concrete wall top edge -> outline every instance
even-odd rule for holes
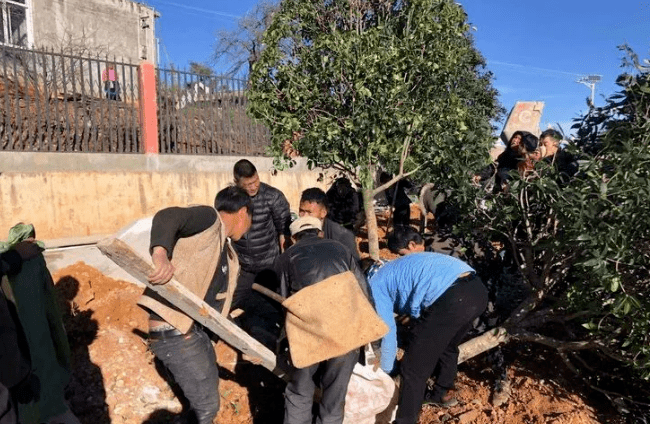
[[[23,174],[51,172],[174,172],[231,172],[234,165],[238,160],[245,158],[251,161],[257,168],[260,173],[273,172],[273,158],[267,157],[223,156],[173,155],[119,154],[85,153],[27,152],[0,152],[0,173],[19,173]],[[303,172],[308,170],[306,158],[299,158],[295,166],[283,172]],[[323,172],[316,168],[313,172]]]

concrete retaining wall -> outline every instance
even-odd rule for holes
[[[119,155],[72,153],[34,153],[0,152],[0,239],[5,239],[9,228],[18,222],[34,223],[39,239],[45,240],[110,234],[136,219],[150,215],[162,208],[175,205],[204,204],[212,205],[217,192],[232,182],[232,166],[242,157],[214,156]],[[304,161],[293,168],[274,174],[271,158],[248,158],[256,165],[261,179],[284,192],[293,210],[297,211],[300,194],[304,189],[316,186],[324,188],[326,181],[319,182],[322,171],[308,169]]]

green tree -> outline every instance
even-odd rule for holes
[[[622,90],[607,99],[606,105],[592,110],[577,124],[580,144],[592,156],[584,168],[584,177],[576,188],[576,199],[589,207],[578,216],[580,220],[567,229],[567,236],[579,241],[583,256],[577,264],[578,270],[585,278],[570,290],[571,306],[590,310],[596,313],[584,324],[594,337],[602,338],[619,351],[626,361],[637,369],[645,379],[650,380],[650,159],[650,66],[642,65],[637,56],[627,45],[619,47],[625,54],[623,65],[631,71],[618,76],[617,83]]]
[[[570,181],[563,179],[553,165],[540,162],[534,174],[523,179],[515,174],[507,190],[495,196],[482,194],[477,188],[465,185],[463,195],[452,196],[465,218],[456,229],[467,237],[468,246],[483,245],[483,250],[467,249],[468,255],[499,258],[491,249],[494,241],[499,240],[514,264],[511,268],[528,295],[497,328],[465,344],[462,350],[466,359],[508,340],[536,342],[556,349],[567,366],[582,376],[588,385],[609,397],[622,412],[648,395],[648,390],[625,396],[613,393],[601,383],[611,380],[612,370],[587,368],[584,354],[587,350],[628,366],[627,371],[650,380],[650,79],[650,67],[644,67],[627,47],[622,47],[627,54],[624,63],[631,64],[634,72],[621,75],[618,80],[621,91],[611,96],[605,106],[593,109],[577,123],[579,139],[567,148],[580,155],[580,172]]]
[[[377,223],[372,204],[372,197],[406,176],[418,174],[438,181],[467,180],[469,171],[486,162],[492,141],[490,121],[500,112],[489,72],[484,71],[484,60],[473,45],[466,14],[460,5],[450,0],[375,1],[355,0],[312,1],[304,0],[285,0],[281,5],[263,39],[266,46],[250,77],[249,113],[266,124],[271,131],[272,151],[280,164],[289,160],[282,154],[288,140],[314,166],[330,167],[348,174],[363,190],[371,257],[378,257]],[[380,187],[375,187],[374,176],[380,167],[395,174],[395,178]]]

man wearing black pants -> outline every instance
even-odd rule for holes
[[[240,262],[241,270],[233,300],[233,309],[241,309],[245,312],[236,319],[237,324],[270,349],[274,350],[279,328],[278,324],[281,318],[281,310],[262,295],[252,290],[254,282],[273,290],[278,288],[271,285],[277,281],[272,270],[274,262],[280,254],[289,236],[290,212],[288,201],[281,191],[267,184],[261,182],[256,168],[249,160],[241,159],[233,166],[234,183],[250,196],[252,203],[252,224],[248,233],[239,240],[232,240]]]
[[[226,289],[235,286],[239,268],[238,258],[230,241],[240,239],[251,226],[252,201],[243,189],[232,186],[220,191],[216,197],[215,206],[174,207],[161,210],[153,217],[150,248],[155,271],[148,277],[152,284],[165,284],[174,276],[176,280],[215,309],[227,314],[223,309]],[[204,328],[148,288],[138,303],[150,312],[149,325],[150,347],[156,356],[172,374],[190,404],[191,423],[210,424],[218,413],[220,402],[218,387],[219,379],[216,356],[209,337]]]
[[[349,271],[353,273],[363,293],[369,296],[365,279],[352,253],[338,241],[320,238],[319,233],[322,228],[322,222],[317,217],[303,216],[291,224],[291,233],[296,243],[285,251],[278,259],[274,267],[279,278],[281,295],[288,297],[309,286],[314,285],[326,279]],[[284,424],[304,424],[313,422],[312,409],[315,388],[320,385],[322,394],[316,422],[320,424],[342,424],[344,416],[344,405],[347,388],[353,369],[359,357],[359,348],[345,354],[302,368],[291,367],[289,374],[290,378],[285,390],[285,411]]]
[[[424,252],[423,240],[416,231],[409,227],[398,229],[388,237],[388,245],[392,252],[406,256],[390,262],[380,268],[370,281],[370,287],[377,311],[390,328],[381,345],[381,368],[388,373],[394,373],[397,349],[396,326],[393,313],[410,316],[415,322],[411,339],[401,363],[401,389],[395,424],[416,424],[424,398],[427,379],[433,375],[436,380],[431,402],[440,406],[451,406],[453,401],[447,393],[453,386],[457,371],[458,345],[471,327],[472,321],[483,312],[487,304],[487,291],[473,269],[460,260],[443,254]]]

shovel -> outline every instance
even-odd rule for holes
[[[343,355],[382,337],[388,332],[388,327],[377,314],[361,289],[353,272],[347,271],[327,278],[315,284],[306,287],[289,297],[285,298],[270,290],[257,284],[253,284],[253,289],[278,302],[286,309],[285,326],[293,365],[297,368],[304,368],[329,359]]]

